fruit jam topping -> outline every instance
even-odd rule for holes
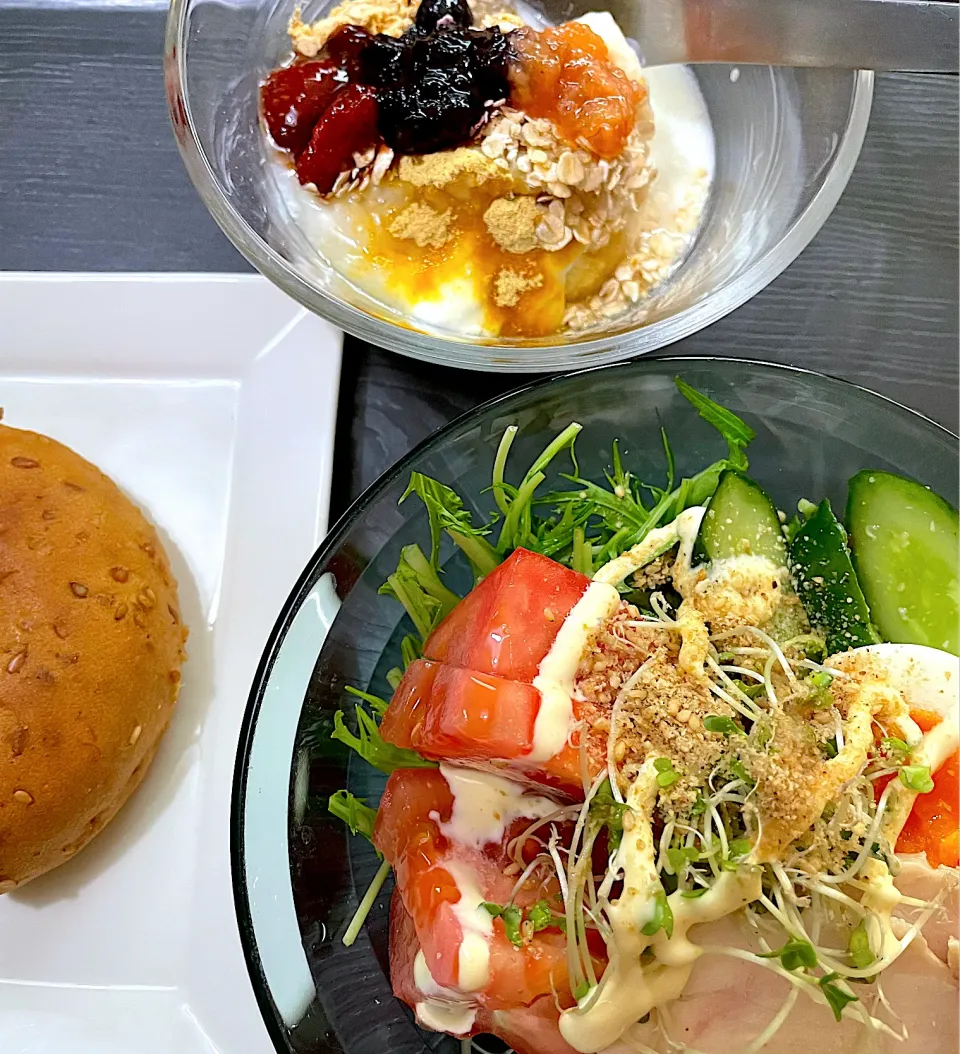
[[[607,46],[598,34],[582,23],[571,22],[542,31],[525,28],[511,34],[511,45],[516,57],[511,63],[511,105],[531,116],[550,119],[563,139],[582,146],[602,158],[611,159],[619,155],[635,125],[637,107],[640,100],[638,90],[622,69],[610,61]]]
[[[291,151],[300,183],[313,183],[320,194],[330,193],[341,173],[356,168],[354,158],[383,143],[397,155],[422,155],[469,144],[496,109],[508,101],[513,107],[552,121],[561,137],[606,159],[618,156],[634,126],[639,94],[629,78],[610,61],[604,41],[585,25],[571,23],[541,32],[527,28],[505,34],[499,27],[475,28],[467,0],[422,0],[413,23],[401,36],[373,34],[356,25],[341,26],[326,42],[317,59],[274,70],[260,89],[265,125],[277,146]]]
[[[274,70],[261,88],[261,104],[266,127],[277,146],[291,150],[300,183],[314,183],[319,193],[330,193],[340,172],[354,168],[353,156],[383,142],[398,155],[430,153],[468,143],[486,120],[491,109],[505,100],[508,90],[508,42],[500,28],[476,29],[466,0],[422,0],[414,24],[400,37],[368,33],[359,26],[345,25],[330,37],[317,60]]]

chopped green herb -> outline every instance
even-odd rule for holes
[[[767,717],[760,717],[753,725],[750,731],[750,738],[755,746],[761,750],[765,750],[772,741],[774,732],[772,723]]]
[[[697,899],[703,896],[709,891],[707,887],[698,887],[693,889],[684,891],[681,892],[681,896],[686,899]]]
[[[868,967],[875,961],[876,957],[871,947],[865,923],[863,919],[851,932],[848,945],[848,952],[851,963],[856,969],[864,969]]]
[[[520,928],[522,920],[522,911],[514,905],[510,905],[504,909],[500,917],[504,925],[505,934],[510,942],[517,948],[521,948],[524,944]]]
[[[929,767],[920,765],[905,765],[899,769],[899,777],[902,784],[907,788],[918,793],[928,793],[932,791],[934,786]]]
[[[596,825],[597,829],[605,827],[607,831],[608,847],[611,852],[617,851],[622,841],[623,829],[623,817],[629,807],[625,804],[617,802],[613,796],[609,779],[606,779],[600,786],[591,800],[588,813],[591,822]]]
[[[761,697],[766,693],[766,685],[762,682],[754,682],[748,683],[741,681],[736,681],[735,683],[740,692],[749,698],[754,699]]]
[[[827,710],[836,705],[835,697],[830,689],[825,687],[818,687],[812,684],[812,677],[807,681],[808,687],[808,692],[806,700],[807,704],[812,706],[818,710]]]
[[[665,933],[668,939],[672,937],[674,925],[674,917],[665,893],[661,890],[654,896],[652,917],[642,928],[641,932],[647,936],[653,936],[662,929]]]
[[[726,863],[734,862],[734,866],[743,858],[749,854],[752,848],[752,844],[750,840],[745,838],[732,839],[728,845],[728,855]]]
[[[734,734],[746,735],[745,731],[734,721],[730,718],[725,716],[709,715],[703,720],[703,726],[706,731],[727,736]]]
[[[359,834],[372,841],[373,832],[377,811],[365,804],[365,799],[360,799],[345,790],[339,790],[329,797],[328,810],[331,814],[344,822],[351,830],[354,835]]]
[[[534,933],[549,928],[557,928],[566,933],[566,917],[554,913],[546,900],[542,899],[529,909],[528,917],[533,925]]]
[[[505,934],[515,948],[522,948],[524,943],[520,928],[524,914],[521,909],[515,905],[511,904],[504,906],[484,901],[481,906],[488,911],[493,918],[500,918],[503,922]]]
[[[838,756],[838,746],[836,737],[835,736],[821,744],[826,758],[831,759]]]
[[[339,741],[354,750],[366,761],[387,775],[399,768],[424,767],[437,767],[437,763],[426,759],[417,753],[406,748],[397,747],[383,740],[376,720],[362,707],[358,705],[355,708],[359,735],[354,735],[345,725],[343,711],[337,711],[334,716],[334,730],[331,734],[331,738]]]
[[[813,672],[809,679],[810,684],[817,688],[828,688],[832,683],[834,678],[832,674],[824,670]]]
[[[674,768],[671,760],[667,758],[657,758],[654,762],[654,767],[657,772],[656,782],[660,788],[665,789],[670,787],[680,779],[680,774]]]
[[[835,983],[840,974],[833,972],[821,977],[818,983],[837,1021],[841,1021],[844,1008],[849,1004],[857,1001],[857,997],[842,989]]]
[[[761,954],[760,958],[779,958],[782,966],[787,970],[791,972],[800,968],[811,969],[817,966],[817,958],[815,948],[807,941],[791,936],[783,946],[777,950]]]
[[[881,740],[881,746],[885,753],[906,755],[910,753],[910,748],[904,740],[896,737],[886,737]]]
[[[524,910],[514,904],[502,905],[485,901],[481,906],[494,918],[499,918],[503,921],[505,934],[515,947],[520,948],[524,945],[522,930],[524,919]],[[566,921],[564,917],[554,913],[545,899],[537,902],[529,911],[527,917],[532,925],[533,933],[549,928],[556,928],[566,932]]]
[[[804,641],[803,648],[804,654],[807,659],[817,662],[822,662],[827,656],[827,650],[825,641],[816,637],[811,637]]]
[[[754,786],[756,781],[749,772],[746,767],[740,759],[734,759],[729,762],[732,774],[738,779],[750,786]]]
[[[784,532],[788,542],[792,540],[810,517],[817,511],[817,504],[802,498],[797,503],[798,514],[788,523],[784,526]]]
[[[684,847],[682,848],[671,848],[667,850],[667,859],[670,867],[675,874],[682,875],[686,869],[687,865],[698,860],[700,855],[698,849],[691,847]]]
[[[707,806],[707,802],[700,792],[698,791],[695,801],[691,809],[691,816],[701,816],[706,810]]]

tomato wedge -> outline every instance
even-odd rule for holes
[[[956,751],[933,775],[934,790],[918,796],[897,841],[896,851],[906,853],[925,853],[931,868],[943,865],[956,868],[958,864],[958,829],[960,819],[960,751]]]
[[[430,635],[424,647],[424,657],[462,668],[509,679],[532,683],[564,620],[589,586],[590,579],[542,555],[521,548],[516,550],[467,595]]]
[[[404,906],[399,891],[396,887],[391,899],[389,927],[389,960],[391,985],[394,996],[413,1008],[423,997],[416,987],[414,973],[416,955],[419,950],[419,943],[413,919]]]
[[[486,942],[489,959],[487,982],[478,990],[464,991],[460,983],[460,951],[464,937],[460,902],[462,894],[453,872],[480,892],[482,900],[505,905],[513,893],[517,875],[505,873],[511,861],[506,847],[530,823],[528,818],[516,820],[505,832],[502,842],[483,845],[463,844],[444,834],[442,826],[450,822],[454,801],[448,784],[440,770],[409,769],[393,772],[383,795],[374,830],[374,843],[394,868],[398,890],[435,984],[458,992],[485,1009],[504,1009],[526,1005],[556,989],[562,999],[571,999],[566,966],[566,939],[558,929],[544,929],[519,949],[509,941],[502,919],[493,919]],[[557,891],[550,887],[519,890],[513,902],[523,908]],[[397,942],[408,948],[409,932],[401,931]]]
[[[541,693],[532,685],[428,660],[417,660],[408,668],[381,723],[381,734],[389,743],[414,750],[430,758],[454,760],[503,773],[503,762],[511,763],[517,775],[555,788],[567,795],[582,796],[583,786],[580,764],[579,737],[587,734],[587,776],[591,780],[605,764],[606,735],[592,731],[598,715],[590,705],[573,699],[574,718],[579,726],[570,743],[553,757],[534,764],[525,760],[533,749],[536,720],[542,703]]]
[[[537,999],[528,1007],[494,1010],[478,1007],[470,1034],[490,1033],[506,1040],[518,1054],[576,1054],[562,1039],[559,1029],[559,1013],[552,995],[546,995]],[[389,953],[391,987],[395,996],[413,1009],[425,996],[418,989],[415,981],[414,966],[419,947],[415,925],[396,890],[391,900]]]
[[[373,843],[394,868],[397,883],[408,909],[415,919],[432,920],[433,925],[425,926],[421,943],[431,963],[431,969],[438,982],[455,988],[459,975],[459,950],[463,936],[461,925],[453,908],[460,900],[461,894],[453,875],[441,865],[449,847],[432,815],[446,822],[452,813],[453,799],[446,781],[437,770],[398,770],[391,776],[382,798],[374,830]],[[415,771],[422,774],[420,778],[413,778]]]
[[[518,758],[532,750],[535,721],[541,702],[540,693],[531,685],[427,660],[417,660],[408,668],[381,723],[381,733],[390,743],[411,748],[432,757],[459,759]]]
[[[960,866],[960,749],[952,754],[931,776],[934,786],[930,792],[917,795],[910,813],[897,840],[895,851],[906,854],[925,853],[930,866],[935,868],[941,865],[955,868]],[[943,721],[943,717],[935,711],[914,708],[910,712],[911,717],[924,733],[928,732]],[[895,776],[877,778],[875,782],[875,793],[878,800],[883,789]]]

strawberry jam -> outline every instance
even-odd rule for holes
[[[334,95],[347,80],[338,65],[328,61],[312,61],[274,70],[261,88],[261,102],[264,120],[271,136],[277,146],[290,150],[295,154],[304,149],[309,142],[314,127]]]
[[[314,183],[319,193],[327,193],[332,189],[340,173],[354,167],[353,154],[361,153],[377,141],[377,122],[378,106],[375,91],[368,86],[349,84],[336,94],[316,125],[306,148],[296,159],[296,170],[301,184]]]
[[[580,23],[572,22],[541,31],[524,28],[511,34],[511,45],[516,57],[510,67],[511,104],[531,116],[550,120],[562,137],[572,144],[582,145],[602,158],[613,158],[619,154],[635,125],[637,106],[640,100],[637,88],[624,72],[610,60],[606,44],[592,29]]]
[[[499,28],[476,29],[466,0],[422,0],[413,26],[399,38],[369,34],[359,26],[343,26],[327,40],[318,60],[275,70],[260,89],[264,122],[275,144],[292,152],[300,183],[314,183],[321,194],[330,192],[340,172],[353,167],[353,155],[384,142],[398,154],[422,154],[459,146],[470,141],[484,122],[492,105],[507,98],[508,41]]]

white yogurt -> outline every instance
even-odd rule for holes
[[[713,181],[715,162],[715,142],[708,112],[695,76],[689,68],[677,66],[661,66],[645,72],[651,106],[655,117],[655,130],[650,146],[651,156],[657,168],[658,175],[648,196],[643,219],[661,220],[660,225],[667,226],[678,209],[685,206],[696,209],[698,214],[694,229],[688,233],[694,234]]]

